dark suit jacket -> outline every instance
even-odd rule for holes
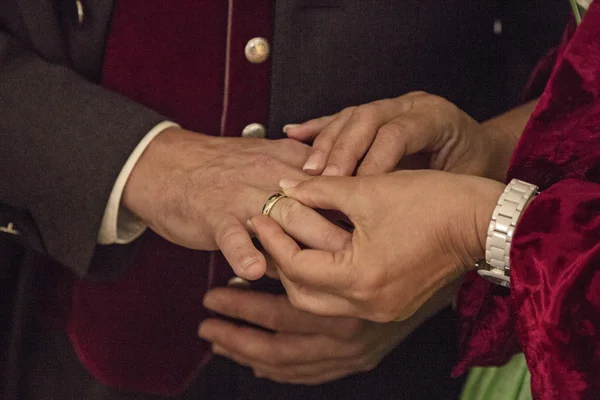
[[[27,330],[36,303],[36,284],[45,277],[40,259],[46,259],[90,278],[109,278],[126,266],[129,253],[134,246],[96,246],[96,237],[110,190],[123,164],[140,139],[164,117],[155,112],[97,86],[112,7],[110,0],[84,0],[85,18],[82,26],[77,25],[75,0],[0,0],[0,226],[12,221],[21,236],[0,233],[0,278],[7,289],[2,291],[3,367],[9,386],[17,385]],[[280,132],[283,124],[335,112],[346,106],[397,95],[413,90],[426,90],[448,98],[480,120],[516,104],[516,94],[536,59],[557,41],[569,7],[566,0],[496,1],[466,0],[280,0],[276,2],[269,132]],[[502,22],[503,32],[500,36],[492,30],[496,20]]]

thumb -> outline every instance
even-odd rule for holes
[[[264,255],[255,247],[247,230],[235,217],[230,216],[221,219],[217,225],[215,231],[215,240],[219,248],[237,275],[245,279],[254,280],[261,278],[266,273],[267,264]]]
[[[335,210],[340,211],[349,217],[352,210],[352,198],[357,193],[360,179],[349,177],[340,177],[320,176],[300,182],[284,179],[278,183],[286,196],[297,200],[309,207],[316,209]]]

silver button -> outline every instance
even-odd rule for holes
[[[232,278],[227,282],[227,286],[236,288],[245,289],[250,287],[250,282],[240,277],[237,276]]]
[[[266,136],[266,130],[265,126],[259,123],[252,123],[248,125],[243,129],[241,136],[245,138],[265,138]]]
[[[493,25],[493,31],[495,35],[499,36],[502,34],[503,30],[503,25],[501,20],[499,19],[495,19]]]
[[[8,233],[11,234],[16,235],[20,235],[20,233],[18,230],[14,229],[14,225],[11,221],[7,226],[0,226],[0,232]]]
[[[257,64],[265,62],[269,58],[270,52],[270,47],[268,41],[264,38],[260,37],[256,37],[248,41],[245,47],[245,54],[246,58],[250,63]]]
[[[83,26],[83,25],[85,18],[84,8],[83,5],[82,0],[75,0],[76,9],[77,13],[77,22],[79,27]]]

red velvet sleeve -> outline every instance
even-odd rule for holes
[[[532,373],[532,389],[542,398],[567,399],[600,398],[600,184],[571,179],[560,182],[547,190],[534,201],[519,222],[519,234],[514,239],[510,262],[519,267],[510,273],[514,279],[511,296],[516,306],[516,332]]]
[[[459,295],[461,357],[454,374],[464,373],[472,366],[501,365],[518,351],[524,351],[532,377],[533,398],[547,400],[600,399],[600,1],[592,3],[582,23],[559,55],[552,75],[536,109],[523,134],[511,162],[508,179],[517,178],[539,185],[543,192],[529,205],[518,224],[511,250],[511,291],[486,282],[475,273],[469,275]]]

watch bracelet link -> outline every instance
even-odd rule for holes
[[[503,193],[500,197],[493,212],[491,221],[488,228],[487,235],[485,253],[485,261],[478,262],[476,265],[477,270],[480,275],[496,284],[506,287],[510,287],[510,252],[512,240],[517,223],[520,218],[522,213],[530,201],[538,192],[538,187],[534,185],[514,178],[506,187]]]

